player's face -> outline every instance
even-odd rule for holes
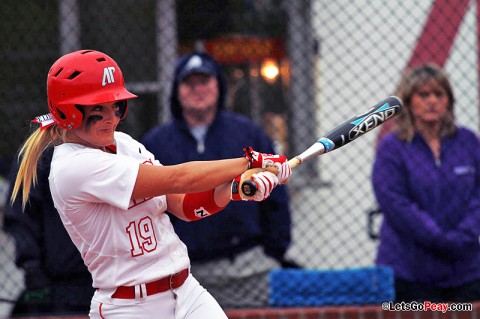
[[[421,86],[412,96],[411,103],[411,110],[417,124],[424,125],[440,124],[447,112],[449,102],[449,98],[447,92],[443,87],[436,83],[432,83]]]
[[[208,110],[215,110],[219,94],[218,82],[216,77],[203,74],[192,74],[179,83],[178,90],[178,98],[181,105],[182,105],[185,112],[204,112]]]
[[[71,130],[71,134],[70,136],[75,142],[95,148],[104,149],[105,146],[112,145],[114,142],[114,133],[116,128],[120,121],[121,114],[119,105],[113,101],[108,103],[83,107],[84,118],[81,126],[75,129]]]

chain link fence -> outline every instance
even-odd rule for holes
[[[229,86],[228,109],[248,115],[263,126],[275,142],[277,149],[291,157],[300,153],[331,128],[393,94],[403,71],[410,65],[431,61],[442,65],[450,76],[456,95],[456,114],[458,123],[479,132],[478,99],[478,1],[406,0],[319,0],[309,1],[251,0],[211,1],[189,0],[104,0],[100,1],[54,0],[4,0],[0,3],[2,39],[1,43],[0,92],[0,157],[8,164],[31,128],[30,119],[47,112],[45,81],[49,67],[61,54],[82,48],[100,50],[112,56],[122,68],[128,88],[140,96],[130,104],[129,115],[120,128],[137,138],[153,126],[168,119],[168,97],[174,60],[180,54],[195,48],[208,51],[222,63],[227,74]],[[383,126],[334,152],[303,164],[295,170],[289,185],[293,218],[293,241],[287,255],[308,269],[331,270],[373,266],[378,242],[374,238],[378,223],[377,217],[369,225],[368,212],[376,208],[370,178],[376,143]],[[4,266],[11,256],[7,251],[0,260],[0,290],[9,289],[10,268]],[[267,62],[278,66],[279,74],[271,79],[261,71]]]

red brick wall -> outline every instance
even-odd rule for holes
[[[329,307],[307,308],[289,308],[267,309],[255,309],[233,310],[227,311],[227,315],[229,319],[476,319],[480,318],[480,302],[473,304],[473,311],[464,311],[448,312],[444,313],[436,311],[384,311],[380,306],[346,307]],[[88,316],[70,316],[56,317],[51,316],[47,317],[17,317],[14,319],[57,319],[61,318],[68,319],[88,319]]]

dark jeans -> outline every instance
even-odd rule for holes
[[[448,302],[471,302],[480,300],[480,280],[476,280],[461,286],[451,287],[437,287],[421,283],[411,282],[396,278],[395,281],[395,292],[396,296],[395,301],[397,302],[406,301],[404,302],[415,301]]]

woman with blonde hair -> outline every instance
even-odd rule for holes
[[[192,162],[163,167],[144,146],[125,133],[115,131],[117,126],[127,113],[129,100],[137,97],[125,88],[123,75],[116,62],[106,54],[92,50],[82,50],[64,55],[53,64],[48,74],[47,87],[49,114],[34,119],[41,126],[29,136],[20,151],[21,161],[11,200],[21,193],[24,206],[27,202],[30,189],[36,182],[36,162],[47,147],[54,145],[49,181],[53,201],[65,227],[92,275],[93,287],[97,289],[93,297],[89,316],[93,318],[226,318],[223,311],[214,299],[189,272],[190,263],[186,247],[175,233],[166,211],[186,221],[194,221],[218,213],[232,200],[248,199],[258,201],[264,200],[279,182],[285,182],[291,173],[285,156],[273,156],[249,150],[242,158],[203,162]],[[261,168],[251,178],[260,191],[251,198],[242,197],[238,185],[242,175],[248,168]],[[263,169],[267,164],[277,166],[277,175]]]
[[[433,64],[424,64],[407,71],[401,81],[396,95],[403,100],[405,107],[397,119],[396,131],[387,135],[380,141],[372,173],[372,179],[375,196],[384,215],[376,263],[394,268],[396,301],[420,301],[443,302],[480,300],[480,242],[480,142],[475,132],[455,124],[454,109],[455,99],[449,79],[444,70]]]

